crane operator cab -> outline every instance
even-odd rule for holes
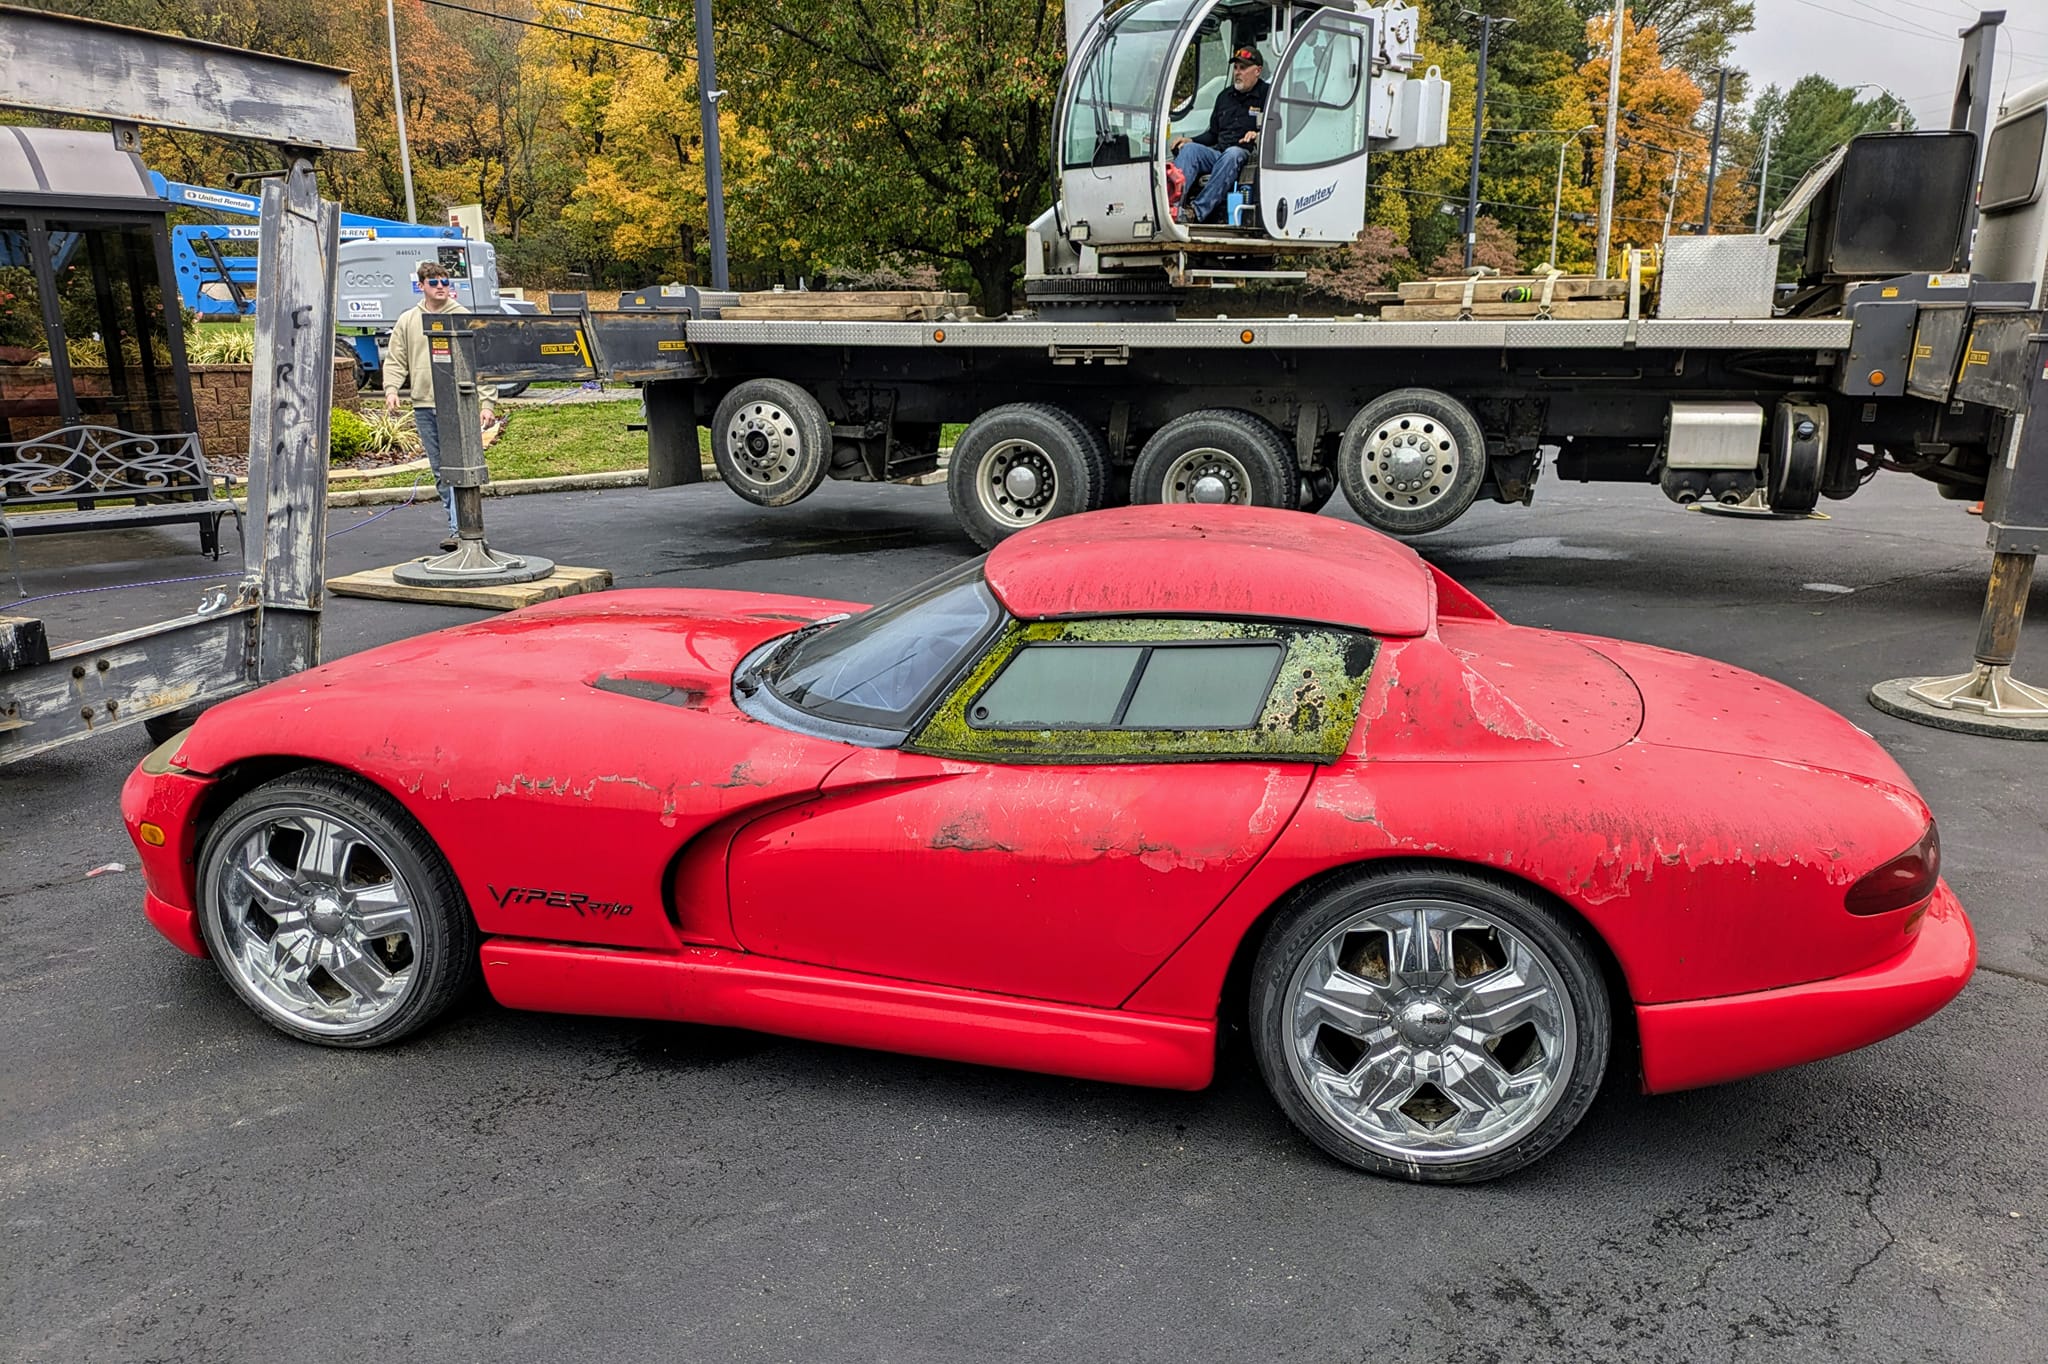
[[[1356,239],[1364,224],[1368,151],[1440,146],[1446,138],[1451,90],[1434,66],[1413,78],[1419,16],[1402,3],[1371,6],[1340,0],[1128,0],[1103,12],[1080,43],[1063,81],[1054,136],[1058,234],[1075,249],[1054,263],[1082,272],[1165,268],[1175,277],[1208,273],[1189,266],[1342,246]],[[1177,186],[1183,220],[1176,221],[1168,171],[1174,139],[1202,134],[1245,51],[1257,54],[1269,89],[1263,109],[1253,108],[1258,134],[1216,221],[1194,221],[1190,208],[1200,185]]]

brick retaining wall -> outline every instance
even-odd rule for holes
[[[245,365],[190,365],[195,415],[203,451],[210,461],[247,456],[252,367]],[[37,405],[54,411],[56,396],[54,376],[47,366],[0,365],[0,400],[36,400]],[[354,361],[337,357],[335,364],[333,407],[355,410],[359,400]],[[74,389],[83,394],[104,395],[108,390],[105,370],[73,369]],[[14,440],[40,434],[33,419],[23,417],[15,423],[26,428]]]

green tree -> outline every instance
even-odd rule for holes
[[[808,266],[874,267],[894,260],[934,263],[970,282],[981,306],[992,313],[1010,308],[1025,227],[1050,201],[1048,146],[1056,87],[1063,64],[1061,8],[1051,0],[780,0],[775,5],[735,4],[721,8],[720,75],[733,115],[774,149],[749,176],[729,186],[736,235],[746,222],[779,224],[786,234],[777,249]],[[685,0],[650,0],[661,11],[687,19]],[[686,43],[691,31],[679,22],[670,41]]]

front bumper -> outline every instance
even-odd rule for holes
[[[1940,882],[1915,937],[1893,958],[1845,975],[1779,989],[1700,1000],[1636,1007],[1645,1091],[1657,1093],[1719,1083],[1848,1052],[1903,1031],[1937,1012],[1960,992],[1976,965],[1975,937],[1960,902],[1945,882]]]
[[[195,957],[208,955],[199,933],[194,901],[196,863],[195,810],[211,781],[176,770],[150,771],[147,763],[132,773],[122,789],[121,806],[125,825],[138,854],[144,882],[143,914],[169,942]],[[146,821],[165,831],[165,843],[156,846],[144,842],[139,828]]]

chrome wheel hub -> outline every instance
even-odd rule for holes
[[[1373,498],[1398,510],[1428,507],[1444,496],[1454,485],[1463,457],[1455,438],[1440,420],[1421,414],[1400,414],[1378,425],[1367,443],[1364,455],[1365,484]]]
[[[1177,459],[1167,472],[1162,489],[1162,502],[1170,503],[1227,504],[1248,505],[1250,501],[1250,477],[1243,463],[1232,453],[1216,448],[1201,448],[1188,452]]]
[[[1000,525],[1013,529],[1031,525],[1045,518],[1058,494],[1057,475],[1051,458],[1043,448],[1030,441],[1018,439],[999,442],[984,452],[975,482],[977,498],[984,513]]]
[[[742,476],[764,484],[776,482],[794,472],[801,452],[801,442],[793,416],[773,403],[759,402],[745,406],[732,415],[726,431],[726,446]]]
[[[1464,1161],[1503,1148],[1533,1130],[1559,1101],[1573,1071],[1577,1026],[1563,979],[1546,954],[1504,921],[1475,908],[1432,899],[1373,906],[1342,922],[1307,952],[1287,983],[1288,1064],[1303,1093],[1334,1127],[1383,1154],[1421,1163]]]
[[[420,921],[414,889],[366,832],[339,818],[303,808],[269,812],[241,832],[220,860],[208,900],[224,963],[246,994],[262,1008],[308,1030],[342,1036],[365,1031],[395,1009],[409,993],[415,978]]]

